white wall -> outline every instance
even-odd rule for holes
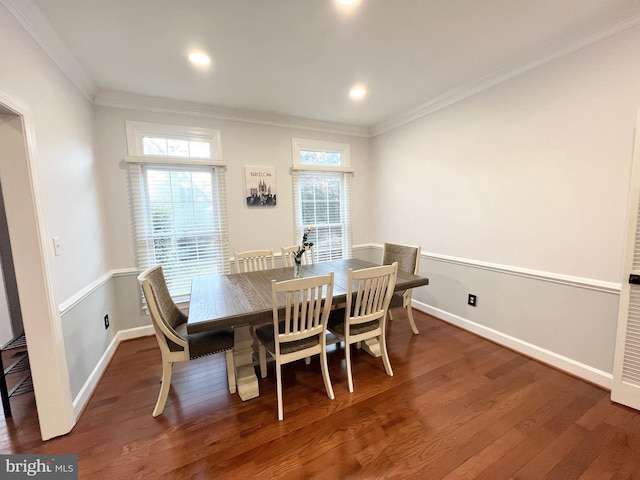
[[[636,27],[514,78],[419,120],[373,138],[374,172],[373,189],[383,193],[374,199],[375,241],[392,240],[421,245],[426,256],[422,272],[432,276],[432,284],[416,296],[437,314],[487,329],[494,329],[506,335],[610,374],[612,369],[617,309],[615,286],[620,284],[627,199],[635,119],[640,103],[640,28]],[[534,284],[522,289],[518,281],[503,281],[509,271],[530,271]],[[478,305],[474,310],[466,306],[467,293],[478,293]],[[567,285],[586,292],[562,294]],[[438,261],[442,256],[462,260],[456,263]],[[479,276],[472,271],[485,266],[491,267]],[[605,285],[604,292],[590,289],[594,285]],[[539,273],[548,280],[535,280]]]
[[[92,105],[12,17],[4,7],[0,6],[0,93],[0,103],[11,103],[10,107],[19,109],[26,126],[26,144],[20,128],[20,118],[16,124],[7,123],[4,131],[17,133],[14,151],[0,163],[0,175],[5,183],[7,213],[33,376],[43,439],[66,433],[71,427],[69,416],[71,410],[68,373],[65,359],[64,330],[57,308],[60,301],[70,297],[107,272],[108,267],[107,248],[104,235],[101,193],[93,156]],[[64,254],[58,257],[52,256],[51,239],[54,235],[61,237]],[[83,321],[102,321],[99,311]],[[35,189],[35,213],[31,188]],[[65,345],[83,350],[84,345]]]
[[[107,107],[96,107],[96,153],[100,162],[101,176],[104,185],[106,210],[108,222],[109,243],[112,247],[112,267],[118,269],[134,268],[135,262],[129,215],[128,194],[126,178],[126,167],[122,160],[127,154],[126,148],[125,121],[129,120],[217,129],[221,131],[223,160],[227,163],[226,179],[230,239],[229,252],[260,248],[273,248],[279,253],[280,247],[300,242],[293,235],[292,188],[290,170],[292,163],[292,138],[307,138],[351,144],[351,165],[355,169],[354,184],[354,244],[368,241],[370,234],[370,143],[368,138],[331,134],[299,129],[222,120],[177,114],[159,113]],[[251,165],[275,166],[277,170],[277,185],[278,205],[273,208],[250,208],[246,206],[244,183],[244,167]]]

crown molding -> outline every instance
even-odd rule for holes
[[[487,75],[461,86],[448,91],[441,95],[415,108],[387,120],[374,124],[371,128],[371,137],[382,134],[414,121],[482,92],[501,83],[525,73],[533,69],[551,62],[635,26],[640,25],[640,14],[611,25],[604,29],[561,48],[517,68]]]
[[[80,91],[91,101],[97,90],[96,84],[52,27],[32,0],[0,0],[1,4],[13,15],[18,22],[38,44]]]
[[[353,125],[315,120],[266,112],[231,108],[169,99],[108,90],[99,90],[93,100],[95,105],[116,108],[121,108],[165,113],[182,114],[224,120],[281,127],[317,131],[335,134],[369,138],[371,134],[370,128],[366,126]]]

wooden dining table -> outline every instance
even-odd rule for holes
[[[258,380],[254,368],[255,362],[251,326],[273,322],[273,312],[271,282],[289,280],[293,278],[293,266],[260,271],[195,277],[192,281],[191,295],[187,328],[189,334],[203,332],[221,328],[233,327],[235,331],[234,356],[236,371],[237,391],[243,401],[259,396]],[[333,305],[346,303],[348,271],[378,266],[378,264],[359,259],[345,259],[315,263],[303,266],[303,277],[325,275],[334,272]],[[395,290],[401,291],[429,284],[428,278],[410,273],[398,271]],[[362,346],[372,355],[379,356],[379,350],[374,341]]]

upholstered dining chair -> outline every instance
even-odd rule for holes
[[[346,307],[342,309],[337,309],[331,312],[328,324],[328,330],[336,336],[344,345],[349,392],[353,392],[353,384],[350,351],[350,345],[370,339],[377,339],[380,346],[381,355],[386,372],[391,377],[393,373],[386,346],[386,320],[388,307],[394,290],[397,276],[398,265],[395,261],[392,265],[373,267],[357,270],[349,269],[347,285]]]
[[[287,247],[281,247],[282,257],[285,267],[294,267],[294,253],[300,248],[299,244]],[[315,264],[315,254],[313,244],[304,251],[302,258],[302,265]]]
[[[239,252],[235,252],[235,260],[236,272],[248,272],[266,270],[275,268],[274,249],[263,249],[261,250],[254,250]]]
[[[161,352],[163,369],[160,392],[152,414],[155,417],[162,414],[167,400],[171,382],[173,363],[187,361],[203,356],[221,352],[225,352],[228,383],[230,393],[235,393],[236,385],[233,353],[234,339],[234,331],[229,328],[194,334],[187,334],[187,316],[179,309],[171,298],[161,266],[157,265],[141,273],[138,277],[138,281],[142,288],[154,329],[157,341]]]
[[[263,378],[266,371],[266,351],[275,359],[276,369],[278,411],[278,421],[283,419],[282,381],[281,374],[282,365],[318,354],[320,357],[322,374],[327,395],[333,400],[334,396],[329,374],[326,350],[326,329],[333,298],[333,271],[327,275],[309,277],[278,282],[272,280],[273,323],[256,328],[256,335],[259,341],[259,359]],[[284,301],[283,309],[280,299]]]
[[[382,265],[388,265],[394,262],[398,262],[398,270],[409,273],[415,274],[419,274],[419,267],[421,251],[421,247],[389,243],[385,243],[383,248]],[[406,308],[410,325],[414,334],[420,334],[416,326],[413,315],[411,302],[412,298],[412,288],[401,292],[395,292],[389,306],[389,319],[393,321],[393,318],[391,310],[397,308]]]

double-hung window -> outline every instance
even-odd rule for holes
[[[161,263],[172,297],[177,301],[184,301],[189,297],[192,278],[199,275],[229,273],[228,258],[228,232],[226,206],[225,170],[221,157],[219,131],[133,122],[127,122],[128,156],[131,216],[137,268],[142,270]]]
[[[298,139],[293,139],[293,186],[295,239],[299,241],[305,228],[309,226],[315,227],[308,241],[314,242],[314,249],[318,261],[352,258],[352,227],[351,214],[352,180],[353,174],[349,164],[350,146],[346,144]]]

